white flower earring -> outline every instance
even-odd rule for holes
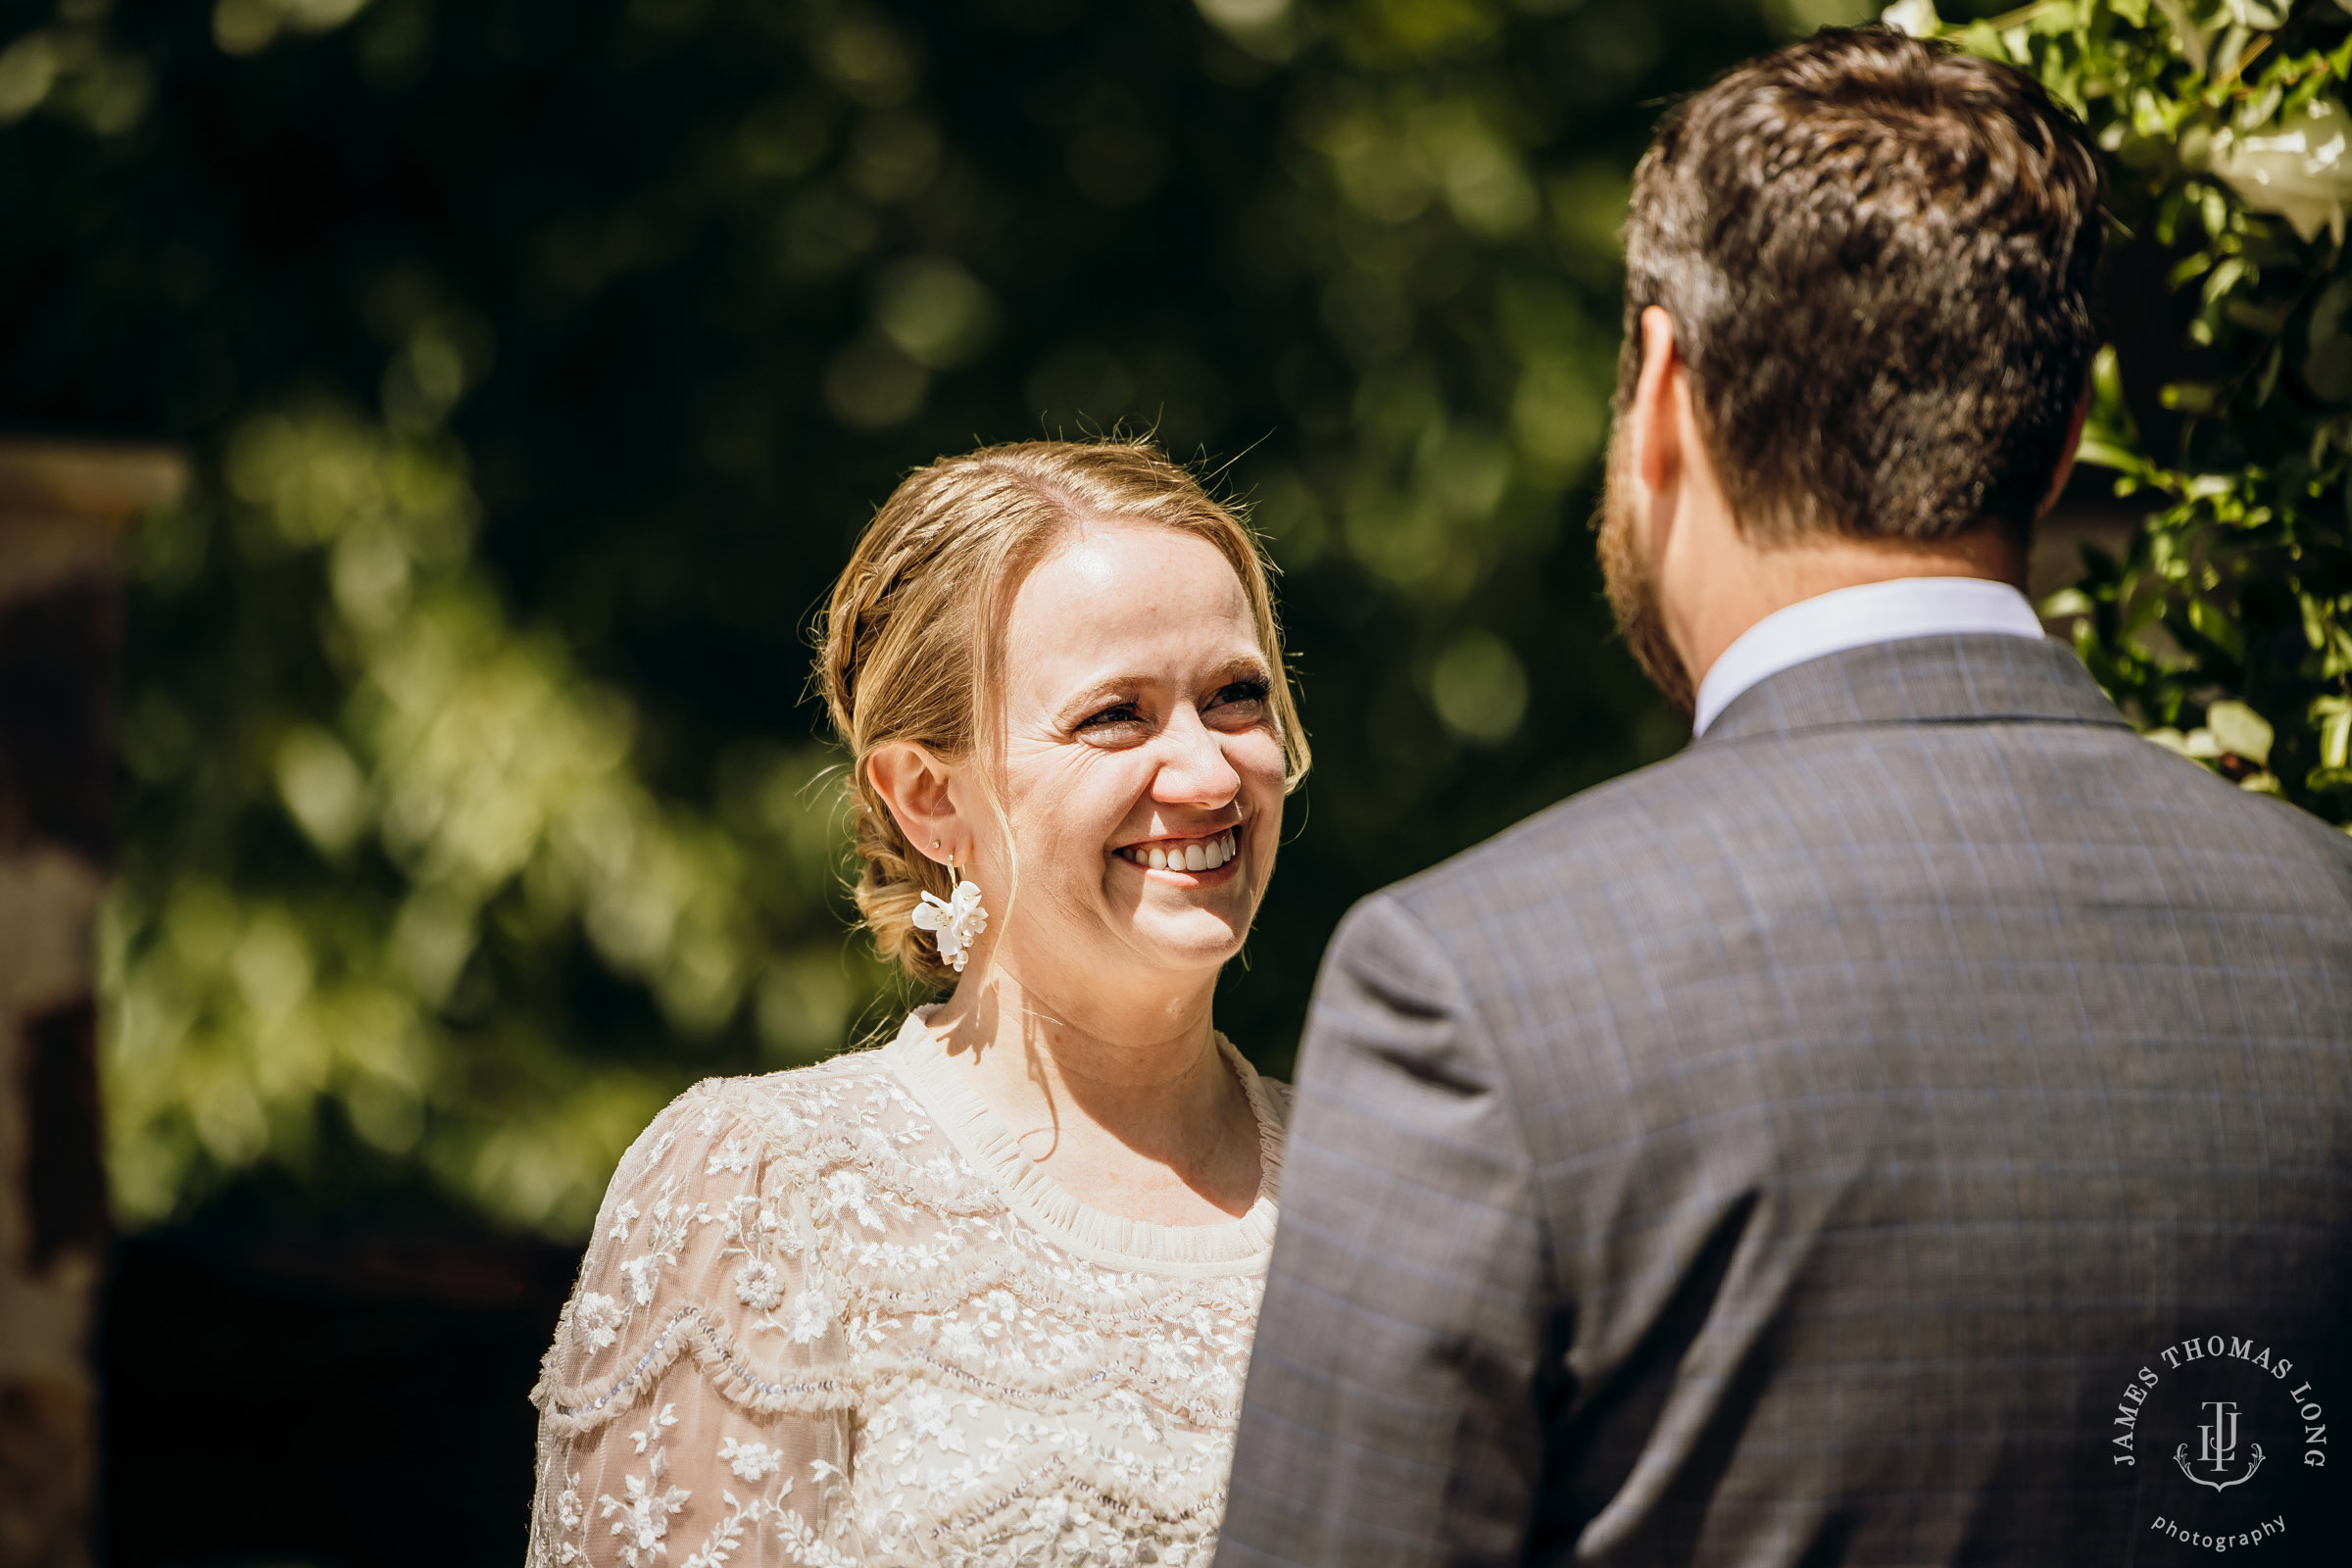
[[[944,900],[925,890],[911,916],[914,927],[935,933],[940,957],[959,974],[964,971],[972,946],[986,930],[988,916],[977,884],[958,876],[953,855],[948,861],[954,883],[951,898]]]

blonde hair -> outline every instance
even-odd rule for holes
[[[995,446],[935,462],[910,473],[876,513],[834,587],[820,629],[817,675],[835,730],[851,754],[848,786],[862,873],[853,892],[880,953],[922,983],[950,984],[955,973],[940,960],[934,937],[911,923],[923,892],[949,896],[949,872],[907,840],[869,776],[868,760],[882,744],[914,741],[949,761],[971,759],[995,718],[990,687],[998,641],[1014,587],[1056,539],[1080,522],[1097,518],[1160,526],[1205,539],[1231,563],[1248,598],[1269,672],[1269,701],[1286,759],[1286,792],[1302,780],[1311,760],[1284,662],[1267,566],[1257,535],[1235,512],[1210,497],[1191,474],[1144,440],[1038,441]]]

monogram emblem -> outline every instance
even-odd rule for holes
[[[2242,1474],[2224,1479],[2237,1456],[2239,1408],[2233,1400],[2207,1400],[2202,1406],[2211,1419],[2197,1427],[2200,1434],[2199,1453],[2192,1466],[2185,1442],[2177,1446],[2175,1460],[2185,1477],[2196,1484],[2221,1492],[2249,1480],[2260,1467],[2265,1457],[2260,1444],[2249,1445],[2251,1460]]]

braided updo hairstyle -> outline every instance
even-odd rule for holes
[[[1265,561],[1253,530],[1154,447],[1138,439],[1095,442],[1039,441],[1001,445],[935,462],[910,473],[877,512],[834,587],[821,626],[817,673],[834,729],[852,756],[848,777],[857,851],[864,865],[854,897],[881,954],[922,983],[951,984],[956,973],[941,961],[933,936],[911,922],[925,890],[945,899],[952,891],[948,869],[907,840],[869,777],[868,760],[882,744],[914,741],[948,761],[968,759],[997,724],[995,665],[1004,613],[1023,574],[1073,525],[1091,519],[1154,524],[1204,538],[1230,562],[1247,595],[1272,675],[1270,704],[1284,748],[1287,789],[1303,778],[1310,759],[1285,667]],[[978,780],[994,797],[990,768]]]

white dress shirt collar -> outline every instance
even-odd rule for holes
[[[1883,581],[1833,591],[1780,610],[1757,622],[1732,644],[1706,672],[1696,691],[1693,731],[1701,735],[1736,698],[1773,674],[1829,655],[1878,643],[1937,635],[1993,634],[2041,639],[2045,632],[2026,595],[2006,583],[1967,577],[1923,577]]]

